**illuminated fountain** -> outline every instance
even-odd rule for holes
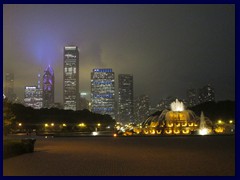
[[[201,113],[200,120],[199,129],[199,131],[198,129],[200,135],[206,135],[211,133],[212,132],[212,128],[211,130],[209,123],[210,124],[212,125],[210,121],[207,119],[205,119],[205,117],[202,111]]]
[[[200,121],[199,117],[192,111],[191,110],[187,110],[184,108],[184,104],[176,99],[176,101],[172,102],[170,106],[172,110],[163,110],[161,114],[155,116],[151,116],[146,120],[142,123],[141,132],[142,134],[151,135],[163,134],[170,135],[187,135],[193,133],[199,129]],[[139,134],[140,132],[139,128],[134,128],[135,133]]]

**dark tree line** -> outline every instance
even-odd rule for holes
[[[227,120],[231,120],[229,119],[235,120],[235,101],[225,100],[227,101],[211,102],[207,102],[188,108],[191,110],[195,112],[196,114],[196,115],[200,116],[201,112],[202,111],[203,111],[205,116],[206,116],[212,121],[217,121],[218,119]]]
[[[114,126],[115,122],[110,115],[103,115],[95,113],[93,113],[86,109],[78,111],[66,110],[56,108],[46,109],[45,108],[39,109],[34,109],[30,107],[25,107],[24,105],[20,104],[13,104],[6,101],[5,100],[3,104],[5,112],[5,116],[7,117],[10,112],[14,117],[14,122],[20,122],[26,125],[36,126],[43,125],[46,123],[51,123],[60,124],[64,123],[69,124],[76,124],[83,123],[87,125],[88,126],[94,126],[99,123],[103,126]]]

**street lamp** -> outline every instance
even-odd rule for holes
[[[18,126],[21,127],[22,125],[22,123],[19,123]]]

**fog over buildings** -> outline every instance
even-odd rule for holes
[[[184,5],[168,5],[164,4],[152,5],[87,5],[83,4],[75,5],[22,5],[4,4],[3,10],[3,78],[9,72],[14,74],[14,93],[23,100],[25,86],[37,86],[38,73],[43,74],[46,67],[50,64],[54,71],[55,85],[54,101],[63,103],[64,61],[64,47],[71,45],[79,46],[79,87],[77,91],[91,93],[91,71],[96,68],[111,68],[115,75],[122,74],[132,74],[134,78],[133,88],[135,97],[145,94],[149,96],[151,103],[155,105],[161,100],[171,96],[185,98],[187,89],[201,88],[211,83],[215,90],[215,100],[235,100],[235,6],[230,4]]]

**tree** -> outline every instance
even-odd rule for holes
[[[6,100],[8,99],[4,99],[3,104],[3,132],[5,136],[7,135],[15,124],[15,121],[16,117],[12,111],[11,108],[11,104]]]

